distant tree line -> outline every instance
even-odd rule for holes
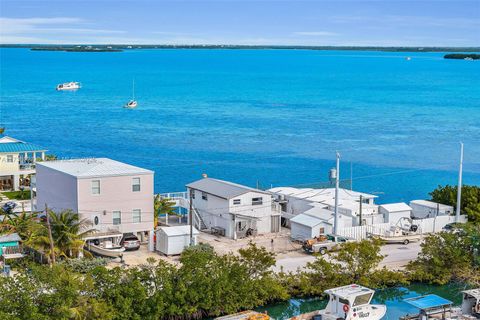
[[[452,54],[447,54],[443,57],[446,59],[464,59],[469,58],[475,60],[476,60],[480,59],[480,54],[469,53],[467,54],[454,53]]]

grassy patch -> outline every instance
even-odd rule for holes
[[[28,190],[24,191],[16,191],[6,192],[2,192],[3,195],[9,199],[14,200],[26,200],[30,199],[30,191]]]

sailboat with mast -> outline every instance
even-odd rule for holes
[[[133,79],[132,84],[132,98],[128,103],[124,105],[124,108],[131,109],[132,109],[136,108],[138,104],[136,100],[135,99],[135,82]]]

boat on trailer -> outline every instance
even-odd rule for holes
[[[122,257],[125,250],[125,248],[119,244],[123,236],[123,233],[110,233],[98,233],[93,235],[86,238],[85,249],[97,255],[106,257],[115,258]]]
[[[329,297],[328,303],[325,309],[312,312],[293,317],[291,320],[308,320],[312,319],[317,320],[336,320],[340,319],[345,320],[356,320],[360,319],[365,320],[380,320],[386,313],[387,309],[385,305],[378,305],[370,304],[371,301],[375,292],[374,290],[355,284],[345,286],[326,290],[325,292]]]

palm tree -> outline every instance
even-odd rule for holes
[[[154,202],[154,211],[155,213],[154,218],[155,222],[154,220],[155,228],[158,224],[158,216],[166,214],[171,215],[177,215],[177,213],[175,209],[175,202],[172,201],[167,198],[162,198],[158,193],[155,197]]]
[[[79,214],[70,210],[67,210],[57,213],[50,211],[49,215],[54,245],[58,250],[58,254],[63,257],[77,257],[80,252],[84,252],[83,248],[85,241],[83,238],[94,232],[94,229],[88,228],[92,225],[88,219],[84,219],[80,220]]]
[[[48,215],[50,222],[55,256],[66,258],[78,257],[80,252],[89,257],[91,254],[83,249],[85,242],[84,237],[94,232],[94,230],[89,228],[91,224],[87,219],[80,220],[79,214],[74,212],[71,210],[67,210],[57,213],[49,210]],[[40,232],[36,233],[31,242],[32,247],[40,251],[45,253],[49,258],[52,254],[50,244],[50,239],[48,235],[48,230],[46,226],[42,224],[43,228]]]
[[[20,237],[24,243],[29,244],[29,243],[35,235],[42,227],[37,221],[39,216],[35,213],[29,213],[27,214],[24,210],[20,213],[12,213],[4,216],[4,220],[0,224],[0,234],[5,233],[9,234],[13,233],[17,233]]]

